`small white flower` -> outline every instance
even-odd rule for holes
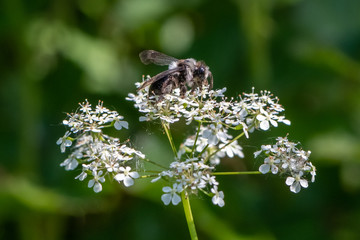
[[[202,179],[211,185],[217,185],[219,184],[216,180],[215,176],[211,176],[210,174],[206,174],[205,176],[202,176]]]
[[[65,170],[69,171],[70,170],[74,170],[78,165],[78,161],[74,158],[70,157],[66,159],[59,165],[63,167],[64,165],[65,169]]]
[[[224,199],[224,195],[223,191],[218,192],[217,186],[214,186],[211,190],[211,192],[215,195],[212,197],[212,201],[214,205],[219,205],[217,206],[223,207],[225,204]]]
[[[114,124],[115,129],[120,130],[123,128],[128,129],[128,122],[124,121],[117,120]]]
[[[295,193],[296,193],[300,192],[301,188],[301,187],[306,188],[308,187],[308,181],[306,179],[302,179],[303,172],[299,172],[299,173],[294,176],[296,177],[287,177],[286,181],[286,185],[290,186],[290,190]]]
[[[139,174],[136,172],[131,172],[131,167],[127,166],[126,168],[122,167],[121,167],[118,169],[124,173],[120,173],[115,176],[114,179],[120,183],[122,180],[126,187],[132,186],[134,184],[134,180],[133,179],[139,178]]]
[[[268,173],[271,169],[271,171],[273,174],[277,174],[279,169],[278,168],[277,164],[281,163],[280,162],[280,159],[275,159],[275,157],[274,156],[270,156],[264,159],[264,164],[263,164],[259,167],[259,171],[264,174]]]
[[[76,179],[80,179],[78,180],[82,181],[87,177],[87,173],[83,171],[83,173],[82,171],[80,175],[79,173],[79,175],[74,178]]]
[[[56,143],[58,145],[60,145],[61,152],[64,153],[66,148],[66,147],[70,147],[72,145],[72,141],[67,138],[70,136],[71,132],[69,131],[67,131],[64,136],[58,139]]]
[[[169,205],[171,201],[173,205],[177,205],[181,200],[180,196],[176,193],[180,193],[182,190],[180,185],[180,189],[178,185],[179,184],[174,183],[173,186],[173,188],[167,186],[162,189],[165,194],[164,193],[161,197],[162,202],[163,201],[165,205]]]
[[[105,182],[105,178],[101,176],[103,172],[101,171],[98,172],[94,171],[93,172],[93,177],[95,177],[88,182],[88,186],[89,188],[93,187],[94,192],[98,193],[98,192],[102,191],[102,186],[100,182]]]
[[[257,115],[256,118],[259,122],[260,120],[260,128],[265,131],[267,131],[270,127],[270,123],[275,127],[279,126],[275,120],[273,120],[275,116],[270,113],[269,113],[266,111],[261,109],[261,114]]]
[[[80,111],[86,113],[90,112],[92,109],[91,110],[91,105],[88,101],[87,99],[84,100],[86,101],[80,104],[80,103],[78,104],[82,107],[80,107]]]

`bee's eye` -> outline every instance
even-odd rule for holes
[[[195,74],[202,77],[205,75],[205,68],[204,67],[200,67],[196,69]]]

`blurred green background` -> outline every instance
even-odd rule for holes
[[[162,183],[151,184],[146,180],[139,180],[135,186],[128,189],[115,183],[106,182],[103,192],[96,194],[83,183],[73,179],[79,172],[67,172],[58,165],[67,157],[54,142],[66,132],[61,123],[67,113],[75,110],[78,103],[86,98],[95,105],[100,98],[109,109],[116,109],[130,124],[130,129],[113,133],[124,140],[130,138],[134,145],[155,161],[171,162],[174,157],[159,124],[138,123],[139,114],[125,98],[129,92],[135,92],[134,82],[141,81],[141,74],[155,74],[165,69],[161,67],[142,65],[137,55],[143,49],[155,49],[179,58],[193,57],[204,60],[213,72],[215,88],[228,87],[227,96],[234,96],[252,88],[269,90],[279,97],[286,110],[285,115],[293,122],[290,127],[284,125],[269,132],[258,132],[240,141],[246,152],[246,159],[224,159],[221,171],[256,170],[261,163],[251,155],[260,145],[274,142],[274,137],[290,133],[289,138],[302,143],[304,149],[312,151],[311,160],[318,170],[317,181],[297,194],[291,193],[281,177],[273,176],[219,176],[220,188],[224,191],[226,205],[222,208],[213,205],[208,197],[201,196],[191,199],[195,221],[200,239],[360,239],[360,0],[308,0],[241,0],[219,1],[191,0],[176,1],[160,0],[35,0],[31,1],[3,0],[0,4],[0,98],[1,109],[0,128],[0,239],[190,239],[182,206],[164,206],[160,200]],[[195,129],[180,123],[172,127],[178,144]]]

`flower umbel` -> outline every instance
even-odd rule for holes
[[[312,176],[311,181],[313,182],[315,181],[316,169],[308,159],[312,151],[305,151],[299,148],[298,147],[299,143],[295,143],[288,140],[287,137],[278,137],[277,142],[273,145],[263,145],[260,150],[254,153],[255,157],[257,157],[261,154],[265,155],[266,157],[263,164],[259,167],[259,171],[264,174],[265,174],[271,171],[274,174],[280,173],[281,174],[288,175],[286,182],[292,192],[297,193],[301,190],[301,187],[306,188],[308,187],[308,181],[304,176],[308,172]]]
[[[253,131],[254,129],[269,130],[270,126],[277,127],[279,122],[290,126],[290,121],[280,114],[284,109],[278,102],[278,98],[274,97],[269,91],[261,91],[260,94],[254,93],[254,87],[252,93],[245,93],[236,100],[232,98],[228,100],[224,95],[226,88],[218,90],[209,90],[205,85],[201,90],[197,89],[194,91],[187,91],[184,97],[181,97],[179,89],[177,89],[171,94],[164,95],[161,101],[156,101],[156,96],[148,96],[148,87],[135,94],[130,93],[126,99],[134,102],[134,106],[145,116],[140,117],[139,121],[150,121],[160,119],[171,124],[180,120],[183,117],[188,125],[194,121],[209,125],[212,125],[210,132],[204,132],[209,140],[218,141],[221,136],[221,132],[216,131],[219,125],[228,128],[243,130],[248,138],[248,131]],[[140,85],[140,82],[135,85]]]
[[[86,99],[85,102],[81,103],[78,111],[74,113],[68,114],[68,118],[62,123],[71,129],[65,133],[64,137],[60,138],[57,142],[60,146],[61,152],[65,152],[65,148],[71,146],[74,141],[72,151],[66,159],[59,165],[65,167],[65,170],[73,170],[77,168],[79,164],[82,166],[82,172],[75,178],[82,181],[89,177],[88,187],[93,189],[96,193],[102,191],[102,183],[105,182],[105,176],[115,179],[119,182],[123,182],[126,187],[134,184],[134,179],[140,177],[136,171],[131,171],[130,165],[134,165],[134,159],[138,158],[142,159],[146,157],[141,152],[127,146],[127,142],[120,142],[120,139],[109,136],[103,133],[102,128],[115,126],[114,127],[119,130],[123,128],[128,128],[128,123],[115,111],[111,111],[103,106],[103,102],[100,101],[94,110]]]

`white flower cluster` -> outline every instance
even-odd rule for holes
[[[103,106],[103,102],[99,101],[99,103],[94,110],[86,99],[80,106],[79,110],[74,113],[68,114],[68,118],[62,124],[70,128],[56,143],[60,146],[61,152],[65,152],[66,148],[72,146],[75,141],[71,154],[59,165],[65,167],[65,170],[75,170],[80,163],[82,167],[82,172],[75,178],[81,181],[88,177],[92,178],[88,181],[88,187],[93,187],[94,192],[99,192],[103,189],[101,183],[105,181],[106,174],[120,183],[121,181],[126,186],[130,186],[134,184],[134,179],[140,177],[136,171],[131,171],[130,162],[136,156],[142,158],[146,157],[141,152],[127,146],[126,143],[121,143],[119,139],[108,136],[102,132],[102,128],[114,126],[118,131],[122,128],[128,128],[128,122],[122,121],[123,117],[119,115],[116,111],[111,111]]]
[[[277,127],[279,122],[290,125],[290,121],[279,115],[284,109],[278,102],[278,99],[272,95],[269,91],[261,91],[260,94],[254,93],[254,88],[252,93],[244,93],[239,100],[230,99],[229,102],[224,95],[226,88],[218,90],[209,90],[205,85],[200,92],[199,88],[193,92],[187,91],[184,98],[181,97],[179,89],[175,89],[172,94],[165,94],[162,99],[158,101],[158,96],[150,96],[148,92],[148,87],[135,94],[130,93],[126,99],[134,102],[135,107],[146,116],[140,116],[140,121],[149,121],[159,119],[169,123],[173,123],[179,121],[181,117],[185,118],[187,125],[194,121],[213,124],[216,127],[221,124],[227,127],[239,130],[242,128],[248,138],[248,131],[251,132],[255,129],[261,129],[265,131],[269,129],[271,125]],[[136,83],[136,86],[140,86],[140,83]]]
[[[259,167],[259,171],[264,174],[270,172],[274,174],[280,173],[288,176],[286,180],[286,185],[290,186],[290,190],[295,193],[298,193],[301,189],[301,187],[306,188],[308,187],[308,180],[304,179],[306,173],[310,173],[311,177],[311,182],[315,182],[316,169],[308,159],[312,151],[305,151],[298,148],[299,143],[295,143],[288,140],[287,137],[278,137],[277,142],[273,145],[262,145],[260,150],[254,153],[255,157],[257,157],[261,154],[265,155],[264,163]]]
[[[158,178],[153,179],[152,182],[159,180],[160,178],[164,178],[172,183],[172,187],[167,186],[162,188],[164,193],[161,198],[165,205],[169,205],[171,201],[172,205],[177,205],[181,200],[179,195],[182,191],[187,190],[187,191],[195,194],[200,190],[208,195],[212,195],[212,200],[214,204],[221,207],[225,205],[224,199],[224,195],[222,191],[218,191],[218,183],[215,178],[216,177],[211,175],[211,171],[215,168],[204,163],[203,159],[194,158],[190,158],[183,161],[175,161],[170,164],[169,170],[164,171],[160,173]],[[210,188],[211,194],[206,190]]]
[[[201,126],[198,134],[188,137],[182,145],[181,145],[177,155],[177,160],[171,163],[169,169],[159,173],[158,177],[153,180],[153,182],[163,178],[172,184],[172,188],[168,186],[163,188],[164,194],[161,198],[163,202],[167,205],[171,202],[176,206],[181,200],[179,194],[186,189],[195,195],[200,190],[207,195],[212,196],[212,203],[221,207],[225,205],[223,191],[218,191],[218,183],[212,173],[215,169],[214,166],[220,164],[220,159],[226,156],[231,158],[235,156],[243,157],[242,147],[238,143],[236,140],[232,140],[232,136],[228,134],[226,129],[222,128],[216,128],[215,131],[213,125],[207,125],[207,127]]]

